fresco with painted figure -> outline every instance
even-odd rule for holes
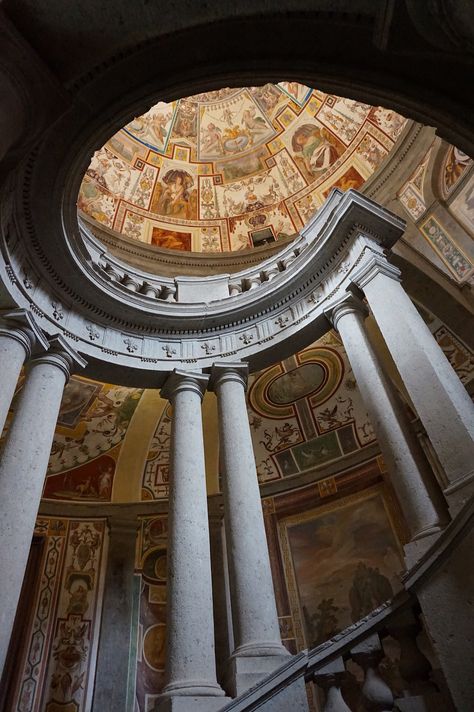
[[[29,594],[32,598],[32,615],[25,633],[25,642],[16,662],[16,683],[12,709],[24,712],[85,712],[91,708],[102,596],[105,561],[106,519],[92,518],[86,520],[38,516],[35,529],[35,537],[43,542],[43,553],[34,591]]]
[[[48,499],[79,501],[111,501],[113,484],[116,465],[115,459],[109,454],[99,457],[85,464],[62,473],[50,475],[46,477],[43,493],[43,498]]]
[[[75,376],[66,386],[62,402],[48,467],[48,475],[69,471],[92,460],[118,446],[122,443],[133,415],[144,390],[94,382]]]
[[[236,251],[258,245],[251,237],[256,227],[270,229],[276,240],[296,234],[321,204],[334,184],[346,189],[361,186],[386,159],[400,135],[407,120],[393,112],[324,93],[295,82],[283,82],[259,87],[229,88],[199,94],[167,103],[159,102],[144,114],[133,119],[94,154],[83,180],[77,202],[81,214],[127,237],[161,248],[203,252]]]

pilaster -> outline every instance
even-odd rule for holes
[[[109,533],[108,553],[106,569],[100,633],[94,691],[93,709],[98,711],[112,709],[116,712],[125,712],[127,692],[129,661],[131,643],[133,596],[133,583],[136,541],[138,522],[135,516],[114,515],[108,519]]]

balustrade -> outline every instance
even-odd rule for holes
[[[418,646],[417,638],[422,628],[415,603],[406,601],[404,605],[392,608],[387,604],[344,631],[328,643],[323,644],[309,653],[309,663],[306,675],[307,681],[313,681],[324,694],[325,700],[322,712],[357,712],[361,709],[371,712],[391,712],[395,710],[402,712],[424,712],[435,709],[439,712],[452,712],[453,708],[447,689],[440,691],[432,680],[433,672],[430,662]],[[402,680],[402,687],[385,678],[379,667],[385,657],[383,639],[388,636],[399,643],[399,658],[391,661],[390,669],[398,669],[397,681]],[[348,661],[353,661],[363,672],[363,679],[360,683],[357,702],[351,701],[355,678],[348,670]],[[317,658],[317,664],[311,666],[311,658]]]

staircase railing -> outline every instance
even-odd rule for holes
[[[357,712],[362,709],[371,712],[388,712],[396,709],[402,712],[453,712],[454,708],[444,679],[439,671],[434,671],[430,662],[417,643],[423,627],[421,611],[416,593],[446,561],[453,550],[474,525],[474,499],[471,499],[436,541],[403,577],[403,590],[394,597],[374,610],[368,615],[312,650],[300,652],[271,674],[226,706],[222,712],[249,712],[253,710],[281,710],[278,699],[282,692],[298,682],[314,683],[319,690],[318,698],[324,698],[320,706],[323,712]],[[396,691],[391,689],[379,667],[385,656],[382,640],[387,637],[394,639],[399,645],[398,673],[401,684]],[[363,681],[357,681],[350,669],[350,661],[354,661],[363,673]]]

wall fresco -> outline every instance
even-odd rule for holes
[[[347,356],[337,336],[331,331],[312,346],[289,359],[249,378],[248,407],[258,474],[261,483],[303,472],[341,458],[374,442],[375,436],[357,387]]]
[[[389,482],[385,480],[383,463],[376,458],[338,474],[293,490],[265,497],[262,501],[276,599],[282,638],[289,651],[293,653],[306,649],[313,643],[324,641],[351,623],[370,606],[374,606],[399,588],[403,562],[400,546],[406,542],[408,533],[401,510]],[[399,648],[386,650],[390,659],[383,663],[383,675],[394,690],[403,690],[397,667]],[[350,698],[351,709],[358,710],[364,707],[356,688]],[[311,712],[322,709],[313,688],[309,702]]]
[[[117,452],[112,449],[111,454],[101,456],[85,464],[62,473],[47,476],[43,492],[43,498],[76,501],[111,501],[116,462],[113,456]]]
[[[117,446],[121,445],[131,419],[142,394],[143,390],[101,383],[74,376],[66,386],[62,402],[48,466],[48,475],[71,471],[113,450],[118,455]],[[101,462],[96,465],[97,477],[101,474]]]
[[[244,249],[257,244],[252,235],[257,227],[266,227],[275,239],[296,233],[324,200],[333,184],[342,188],[359,187],[381,165],[403,130],[406,120],[394,112],[323,93],[294,82],[283,82],[276,85],[221,90],[196,95],[167,104],[160,102],[142,116],[135,118],[95,153],[83,180],[78,198],[78,209],[98,222],[133,239],[175,250],[214,252]]]
[[[398,192],[397,197],[413,220],[415,221],[422,217],[427,209],[424,185],[427,174],[427,170],[430,159],[433,152],[433,144],[428,150],[410,177],[403,185]]]
[[[466,229],[471,236],[474,237],[474,173],[466,184],[449,206],[450,211],[456,218]]]
[[[171,407],[169,404],[164,410],[157,425],[149,450],[144,467],[142,478],[141,500],[168,498],[169,490],[169,474],[170,452],[171,424]]]
[[[138,626],[136,630],[136,668],[134,690],[130,700],[129,710],[137,712],[152,712],[158,695],[164,683],[165,650],[166,636],[166,576],[167,517],[142,518],[137,544],[136,581],[135,593],[137,598],[136,607],[138,614]]]
[[[448,231],[435,217],[431,215],[420,225],[420,231],[453,275],[459,281],[463,281],[469,278],[472,274],[474,270],[474,263],[458,246],[454,241]]]
[[[441,171],[441,191],[445,197],[451,193],[465,173],[473,164],[472,159],[466,154],[454,146],[450,146],[444,159]]]
[[[294,577],[306,645],[313,647],[332,637],[338,632],[366,615],[400,589],[400,575],[403,569],[403,556],[380,493],[369,496],[365,495],[325,507],[294,515],[283,520],[280,525],[280,534],[283,548],[287,546],[292,566],[286,575]]]
[[[93,685],[105,562],[104,555],[107,522],[103,519],[85,520],[41,517],[36,522],[35,535],[45,539],[44,553],[34,595],[34,609],[25,647],[17,664],[19,673],[11,712],[85,712],[90,709]]]

